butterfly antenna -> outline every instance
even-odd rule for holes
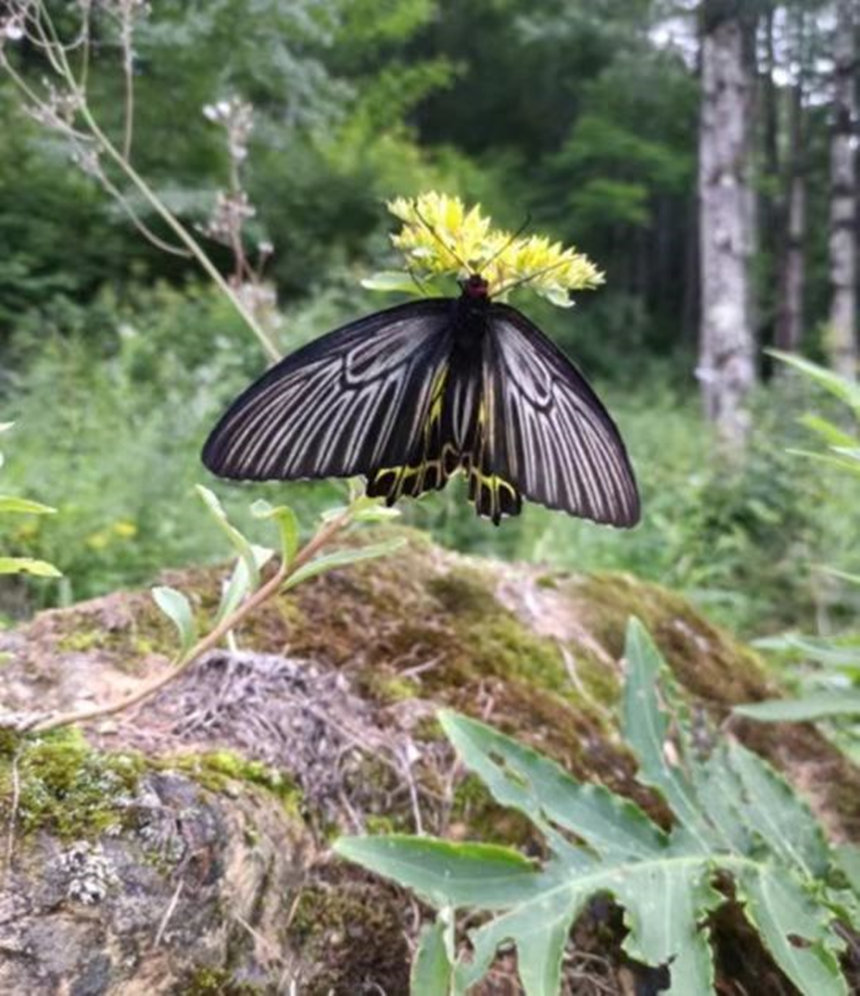
[[[554,264],[511,283],[503,286],[496,290],[493,295],[495,297],[528,283],[562,266],[570,263],[570,260],[560,260]]]
[[[474,269],[466,263],[440,236],[424,217],[416,205],[415,209],[415,213],[421,223],[431,235],[449,255],[453,257],[466,272],[471,273]]]
[[[486,269],[502,255],[522,234],[529,226],[531,222],[531,213],[528,212],[524,221],[519,227],[507,240],[497,252],[488,260],[483,263],[481,268]]]

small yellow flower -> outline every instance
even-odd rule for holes
[[[508,292],[520,286],[525,286],[559,306],[570,306],[569,291],[594,288],[603,282],[604,276],[585,255],[542,236],[515,236],[508,232],[492,228],[491,220],[482,214],[479,204],[467,210],[461,199],[432,191],[413,199],[399,198],[387,204],[388,210],[403,222],[402,231],[392,236],[393,245],[404,255],[407,274],[418,282],[446,275],[460,279],[477,272],[488,282],[491,296],[504,299]],[[388,284],[392,289],[402,289],[389,279]]]

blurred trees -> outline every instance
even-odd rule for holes
[[[702,9],[702,83],[699,149],[699,181],[702,301],[698,374],[701,380],[706,414],[716,424],[723,442],[734,451],[744,444],[750,425],[745,401],[755,380],[753,331],[750,314],[749,260],[753,234],[753,197],[750,187],[751,106],[753,98],[753,65],[751,55],[755,29],[750,3],[705,0]]]
[[[858,354],[857,333],[857,253],[858,231],[857,200],[857,85],[858,73],[856,31],[860,24],[854,0],[837,0],[833,54],[831,169],[830,240],[830,275],[832,290],[830,313],[830,349],[834,368],[844,376],[856,378]]]
[[[720,279],[710,259],[698,261],[699,242],[716,234],[710,220],[700,227],[696,192],[698,115],[711,70],[703,57],[713,16],[743,7],[748,96],[745,100],[746,155],[739,176],[749,189],[744,279],[750,290],[724,295],[749,314],[731,324],[752,329],[759,343],[824,351],[824,327],[857,308],[848,298],[853,278],[839,276],[840,294],[831,296],[829,242],[844,260],[856,235],[843,220],[840,239],[829,239],[831,121],[839,122],[844,164],[856,158],[856,118],[847,102],[857,82],[856,65],[842,54],[841,113],[832,113],[834,41],[852,38],[834,22],[851,0],[589,0],[321,0],[189,3],[165,0],[136,29],[133,72],[136,94],[135,162],[167,202],[193,224],[204,222],[229,165],[218,132],[201,114],[202,107],[238,94],[256,108],[245,183],[256,210],[247,237],[276,247],[267,271],[283,302],[343,279],[344,271],[386,251],[383,198],[435,186],[479,200],[503,223],[515,228],[530,214],[533,225],[585,248],[608,274],[606,289],[580,301],[575,320],[559,324],[591,366],[615,371],[622,350],[663,355],[694,351],[700,315],[707,325],[715,313],[708,279]],[[26,312],[63,294],[83,304],[103,286],[164,279],[181,283],[193,273],[190,263],[149,248],[89,178],[70,169],[58,144],[23,116],[0,77],[0,344]],[[124,103],[122,76],[116,72],[118,37],[108,23],[96,40],[91,76],[98,119],[116,135]],[[35,80],[44,69],[37,51],[24,40],[4,40],[3,52]],[[839,217],[848,218],[851,180],[841,179]],[[214,246],[215,257],[227,268],[227,253]]]

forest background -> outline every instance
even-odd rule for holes
[[[830,411],[806,381],[785,374],[766,349],[793,350],[853,377],[857,367],[857,17],[850,0],[588,0],[292,0],[208,0],[204,2],[105,0],[91,46],[88,82],[92,114],[166,206],[194,232],[280,353],[398,298],[364,289],[360,281],[393,261],[385,199],[435,188],[477,202],[501,225],[544,232],[587,253],[607,276],[603,288],[579,295],[571,311],[528,300],[522,306],[595,381],[628,441],[644,495],[644,522],[633,534],[608,530],[535,507],[497,529],[478,522],[456,487],[406,507],[406,519],[449,547],[579,569],[619,568],[672,585],[747,636],[791,629],[828,634],[856,620],[857,592],[827,569],[860,572],[860,513],[852,480],[787,451],[810,446],[809,410]],[[0,417],[16,424],[5,445],[4,490],[53,504],[57,515],[0,521],[0,550],[53,562],[64,574],[58,581],[10,581],[0,592],[0,619],[152,580],[161,569],[221,558],[216,526],[192,497],[195,482],[210,484],[250,533],[249,497],[282,497],[283,485],[242,488],[212,483],[198,461],[201,441],[226,403],[266,365],[266,356],[235,310],[190,257],[162,249],[174,236],[123,171],[55,127],[69,113],[42,54],[16,23],[13,6],[0,19],[2,66],[43,94],[41,106],[27,105],[8,72],[0,72]],[[301,515],[322,509],[344,486],[327,482],[289,485],[289,501]],[[48,4],[60,28],[71,30],[83,4]]]

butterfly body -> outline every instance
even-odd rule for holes
[[[368,495],[384,497],[388,503],[444,487],[449,477],[461,470],[469,477],[469,495],[478,513],[498,524],[502,517],[520,513],[523,497],[569,513],[618,526],[632,526],[639,518],[639,495],[624,445],[610,416],[575,367],[520,311],[491,299],[486,281],[475,273],[462,282],[458,298],[427,298],[398,305],[341,327],[286,357],[239,397],[216,425],[203,450],[203,463],[218,476],[249,480],[296,479],[365,474]]]

